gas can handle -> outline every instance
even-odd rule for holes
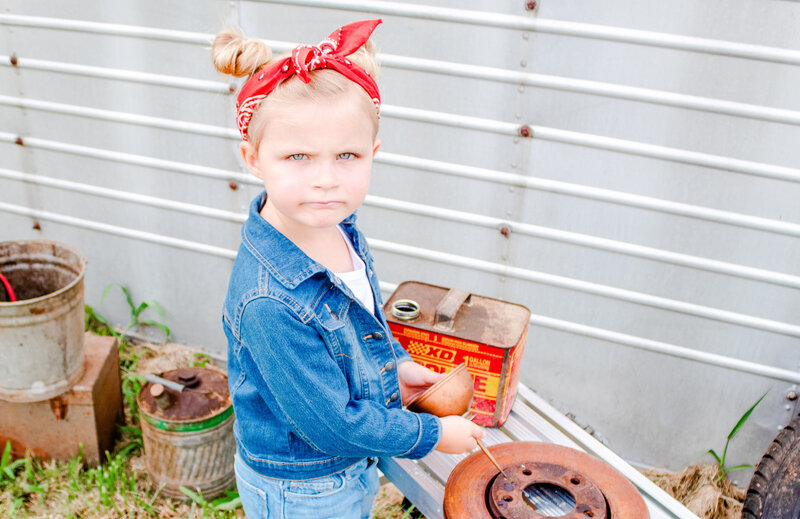
[[[450,289],[443,299],[439,303],[435,309],[433,326],[437,328],[448,330],[452,330],[454,325],[454,321],[457,313],[463,304],[469,304],[471,296],[469,292],[457,289]]]

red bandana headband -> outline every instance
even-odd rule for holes
[[[301,45],[293,49],[291,56],[277,62],[269,64],[246,81],[241,89],[237,99],[237,124],[243,140],[247,140],[247,130],[254,111],[263,99],[267,97],[279,84],[295,75],[306,84],[310,82],[309,72],[320,69],[331,69],[335,70],[360,86],[364,89],[379,111],[381,100],[376,82],[365,70],[346,58],[358,50],[367,41],[374,30],[383,20],[378,19],[355,22],[344,26],[338,29],[317,45]]]

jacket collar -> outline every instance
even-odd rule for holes
[[[281,283],[288,288],[292,289],[315,274],[320,272],[332,275],[325,267],[310,258],[289,239],[277,230],[259,214],[266,200],[266,192],[262,191],[259,195],[254,198],[250,205],[248,217],[242,228],[242,243],[256,259],[260,263]],[[364,260],[364,237],[355,227],[356,216],[354,212],[344,220],[340,224],[350,239],[359,256]]]

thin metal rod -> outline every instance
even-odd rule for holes
[[[168,388],[176,391],[181,392],[185,389],[185,385],[165,379],[156,375],[152,374],[147,374],[144,379],[154,384],[160,384]]]
[[[713,366],[725,368],[741,372],[793,383],[800,383],[800,372],[775,367],[702,351],[638,337],[543,316],[537,315],[531,317],[530,321],[532,325],[588,337],[618,344],[650,352],[657,353]]]
[[[96,148],[82,146],[32,137],[24,137],[24,146],[34,148],[71,154],[78,156],[94,158],[176,172],[209,178],[223,180],[227,182],[234,181],[246,184],[261,185],[259,181],[251,175],[232,171],[172,161]],[[18,136],[0,131],[0,142],[15,143]]]
[[[695,110],[793,125],[800,125],[800,112],[791,110],[756,105],[629,86],[593,81],[531,73],[527,73],[482,66],[384,54],[381,58],[381,64],[395,68],[436,74],[498,82],[579,93]]]
[[[194,215],[232,222],[240,224],[246,220],[246,214],[232,212],[211,207],[192,204],[124,191],[117,190],[86,184],[73,182],[50,177],[24,173],[0,168],[0,178],[4,178],[37,185],[55,188],[148,206],[171,210]]]
[[[381,105],[381,117],[386,117],[447,126],[458,128],[489,132],[509,136],[518,136],[521,124],[454,114],[389,105]]]
[[[41,210],[0,202],[0,210],[19,215],[63,224],[75,227],[138,240],[190,251],[197,252],[230,259],[235,259],[237,251],[167,236],[87,220]]]
[[[579,93],[695,110],[800,126],[800,112],[796,111],[655,90],[579,79],[520,72],[474,65],[384,54],[380,57],[382,65],[402,69],[459,77],[478,79]],[[96,67],[17,57],[17,67],[75,74],[108,79],[113,79],[214,92],[232,93],[236,88],[234,83],[226,84],[218,82],[116,69]],[[10,66],[10,56],[0,56],[0,65]]]
[[[609,26],[520,16],[482,11],[438,7],[413,3],[372,0],[257,0],[265,3],[297,5],[363,12],[439,21],[544,33],[658,47],[788,64],[800,64],[800,51],[789,49],[702,38]]]
[[[235,89],[233,83],[228,84],[217,81],[204,80],[126,70],[67,63],[20,57],[17,57],[16,67],[22,69],[41,70],[50,72],[65,73],[97,78],[127,81],[162,86],[218,93],[232,93]],[[10,56],[0,54],[0,65],[10,66]]]
[[[729,171],[759,177],[792,182],[800,182],[800,169],[738,159],[730,157],[708,154],[632,141],[532,125],[531,129],[535,139],[569,144],[638,156]]]
[[[800,182],[800,169],[742,160],[625,140],[538,126],[532,126],[531,130],[536,139],[581,146],[669,161],[712,168],[777,180]],[[24,98],[0,95],[0,104],[55,113],[87,117],[100,120],[111,121],[238,140],[240,135],[235,129],[155,117]],[[510,136],[517,136],[520,128],[519,124],[389,105],[382,105],[382,115],[386,117],[495,133]]]
[[[379,151],[375,158],[376,162],[389,165],[411,168],[445,174],[463,178],[469,178],[496,183],[623,205],[705,220],[764,231],[800,237],[800,225],[792,223],[746,215],[626,193],[557,181],[530,177],[470,166],[449,163]]]
[[[66,115],[90,118],[98,120],[131,124],[148,127],[229,139],[240,139],[239,133],[235,129],[212,125],[202,124],[185,121],[135,114],[117,111],[99,109],[83,106],[58,103],[27,98],[0,95],[0,105],[4,105]]]
[[[418,247],[376,239],[368,239],[371,249],[412,257],[419,258],[445,264],[543,284],[560,288],[675,312],[693,316],[794,337],[800,337],[800,326],[782,322],[661,297],[643,293],[535,271]]]
[[[794,288],[800,288],[800,277],[787,274],[689,255],[592,236],[491,217],[489,216],[380,197],[375,195],[367,195],[365,205],[411,214],[475,225],[488,228],[499,229],[504,226],[514,233],[586,247],[702,270]]]
[[[80,20],[31,16],[12,14],[0,14],[0,25],[17,26],[62,30],[118,36],[143,38],[174,42],[209,45],[213,39],[214,35],[201,33],[127,25],[95,22]]]
[[[476,443],[480,449],[487,457],[503,476],[507,480],[509,479],[507,475],[503,469],[485,445],[481,439],[475,438]]]

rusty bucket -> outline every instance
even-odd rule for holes
[[[147,382],[138,395],[147,469],[155,484],[161,488],[161,493],[169,497],[186,498],[179,488],[184,486],[194,491],[199,490],[205,499],[216,498],[233,485],[235,477],[234,470],[235,443],[233,433],[234,417],[232,403],[229,395],[226,375],[214,369],[202,368],[183,368],[164,373],[160,376],[167,382],[161,383]]]
[[[84,328],[84,276],[86,260],[78,251],[64,244],[48,241],[18,241],[14,242],[0,242],[0,273],[8,284],[0,284],[0,387],[0,399],[12,402],[32,402],[46,400],[67,391],[82,375]],[[16,301],[12,301],[11,293],[15,293]]]

